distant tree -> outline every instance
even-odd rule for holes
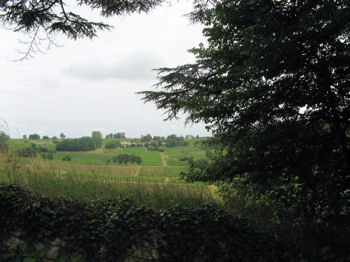
[[[112,160],[114,163],[118,162],[120,164],[127,164],[129,162],[133,163],[137,163],[138,165],[142,163],[142,159],[138,156],[131,154],[132,155],[124,154],[120,154],[113,157]]]
[[[48,139],[50,138],[46,135],[41,138],[43,139]]]
[[[166,140],[166,145],[167,147],[182,146],[187,146],[189,143],[183,139],[185,138],[181,136],[179,137],[174,134],[170,135],[169,135]]]
[[[142,134],[141,139],[141,141],[144,142],[148,142],[152,140],[152,136],[149,134],[148,134],[144,136]]]
[[[102,146],[102,133],[99,131],[93,131],[92,134],[92,138],[94,141],[97,149],[98,148]]]
[[[21,137],[23,137],[23,139],[27,139],[27,135],[25,134]]]
[[[66,137],[64,133],[62,131],[59,136],[60,136],[61,139],[65,139]]]
[[[111,142],[107,142],[105,145],[105,148],[109,149],[113,149],[119,147],[121,147],[121,145],[120,141],[109,141]]]
[[[142,163],[142,160],[140,156],[136,156],[135,162],[139,165]]]
[[[112,136],[115,138],[125,138],[125,133],[123,132],[119,132],[117,133],[116,133]]]
[[[29,139],[39,140],[40,139],[40,135],[39,135],[35,133],[34,134],[30,134],[29,137]]]
[[[61,141],[57,142],[56,146],[56,150],[59,151],[84,151],[95,150],[96,148],[96,142],[93,138],[89,137],[81,137],[83,138],[71,139],[65,139]]]
[[[111,133],[106,135],[106,139],[110,139],[114,138],[113,134]]]
[[[57,139],[59,139],[55,136],[52,137],[53,140]]]
[[[153,140],[159,142],[165,140],[161,137],[159,136],[155,136],[154,135]]]

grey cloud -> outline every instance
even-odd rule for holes
[[[115,61],[113,63],[109,63],[109,61],[101,62],[103,61],[92,61],[85,64],[71,64],[68,68],[64,69],[64,73],[72,77],[81,79],[99,81],[109,79],[116,79],[133,81],[134,80],[141,80],[150,79],[154,78],[155,74],[152,69],[165,65],[163,59],[158,56],[151,53],[135,53],[130,55],[122,57],[119,59],[116,57],[110,59]]]
[[[59,80],[52,77],[44,77],[40,79],[39,78],[38,84],[41,88],[48,89],[54,89],[62,87]]]

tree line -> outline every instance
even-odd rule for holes
[[[113,162],[114,163],[118,162],[120,164],[128,164],[129,162],[132,163],[137,163],[135,164],[140,165],[142,162],[142,158],[133,154],[119,154],[115,156],[111,159],[109,159],[108,158],[107,163]]]
[[[93,131],[91,137],[84,137],[72,139],[65,139],[56,143],[56,150],[59,151],[87,151],[94,150],[101,147],[102,145],[102,135],[100,131]]]

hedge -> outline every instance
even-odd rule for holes
[[[152,210],[145,207],[136,207],[127,199],[118,199],[114,201],[94,202],[69,201],[64,199],[51,199],[35,195],[14,185],[0,184],[0,261],[68,261],[189,261],[286,261],[285,253],[281,245],[269,235],[257,232],[243,220],[228,215],[218,208],[211,206],[203,206],[193,209],[176,207],[156,213]]]

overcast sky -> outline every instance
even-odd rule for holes
[[[191,10],[191,1],[174,2],[172,5],[164,4],[148,14],[133,14],[129,16],[114,17],[106,21],[115,27],[110,31],[99,33],[99,38],[73,41],[58,36],[56,40],[61,46],[46,50],[45,42],[41,47],[46,54],[37,54],[34,58],[20,62],[15,60],[21,57],[20,50],[25,50],[25,45],[20,44],[19,40],[26,41],[26,36],[0,27],[0,128],[14,137],[20,137],[24,134],[37,133],[41,135],[56,136],[63,132],[69,137],[78,137],[90,135],[92,130],[99,130],[104,135],[108,133],[125,132],[127,137],[139,137],[143,134],[159,135],[164,136],[171,134],[184,135],[188,134],[204,136],[208,136],[203,124],[185,126],[185,117],[178,121],[163,121],[165,116],[162,111],[157,111],[153,103],[144,104],[137,92],[152,89],[157,80],[154,68],[175,66],[193,62],[195,58],[186,51],[204,41],[201,31],[203,27],[191,24],[184,15]],[[88,16],[97,17],[89,11],[83,10]]]

